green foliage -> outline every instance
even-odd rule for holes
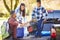
[[[2,17],[5,17],[7,18],[11,15],[7,13]]]
[[[3,14],[5,13],[0,13],[0,17],[5,17],[6,18],[10,16],[10,14],[9,13]]]
[[[0,17],[3,17],[4,13],[0,13]]]

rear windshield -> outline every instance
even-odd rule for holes
[[[53,12],[48,12],[48,14],[47,18],[59,18],[60,20],[60,10],[53,10]]]

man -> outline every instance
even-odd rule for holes
[[[42,27],[41,27],[42,26],[42,22],[45,21],[46,19],[44,19],[47,16],[47,12],[44,7],[41,6],[41,0],[37,0],[37,7],[35,7],[32,14],[32,19],[34,22],[37,22],[37,31],[36,31],[37,35],[35,35],[40,37],[41,36],[41,30],[42,30]],[[43,20],[44,19],[44,20]]]
[[[9,28],[13,38],[13,40],[17,40],[16,33],[16,29],[18,25],[18,23],[16,19],[16,15],[15,11],[11,11],[11,16],[8,21],[9,25]]]

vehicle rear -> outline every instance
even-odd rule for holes
[[[45,23],[43,27],[43,29],[41,33],[42,35],[42,37],[46,37],[48,39],[52,39],[50,40],[54,39],[55,40],[56,38],[56,30],[53,26],[53,23]]]

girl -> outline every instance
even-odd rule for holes
[[[24,30],[24,36],[28,36],[25,34],[29,34],[28,33],[26,25],[28,24],[27,19],[25,13],[25,4],[23,3],[21,3],[20,7],[17,13],[17,19],[21,25],[22,28],[23,26]]]

